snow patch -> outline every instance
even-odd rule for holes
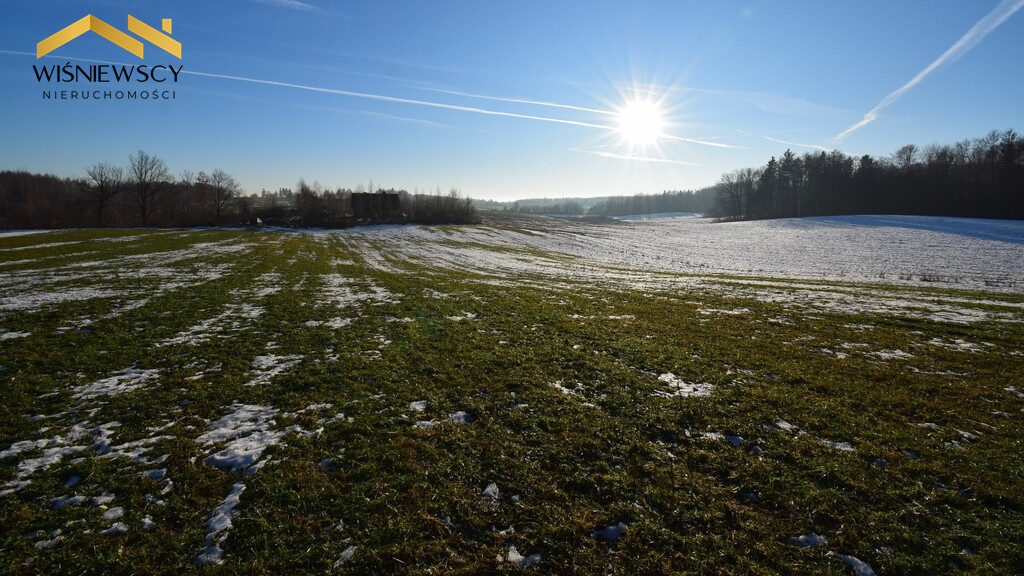
[[[359,546],[354,545],[350,545],[344,550],[343,550],[338,559],[333,566],[334,568],[338,568],[353,557]]]
[[[108,528],[100,532],[103,535],[110,536],[123,534],[128,531],[128,527],[124,523],[120,522],[116,522]]]
[[[459,411],[454,413],[449,416],[449,421],[453,423],[461,424],[465,424],[470,422],[474,419],[472,415],[464,411]]]
[[[850,452],[856,451],[850,443],[845,441],[841,442],[832,441],[819,437],[817,439],[819,443],[830,448],[841,451]]]
[[[144,370],[132,368],[126,368],[110,377],[82,386],[74,387],[74,398],[81,400],[104,396],[111,396],[123,394],[141,388],[159,376],[159,369]]]
[[[255,357],[252,362],[254,368],[250,373],[255,377],[244,385],[247,386],[254,386],[268,383],[273,378],[284,373],[289,369],[301,363],[304,356],[300,354],[295,354],[282,356],[278,356],[274,354],[269,354]]]
[[[499,554],[496,559],[500,562],[508,562],[513,563],[522,568],[524,568],[542,561],[542,557],[538,552],[527,556],[520,554],[514,545],[508,545],[505,556]]]
[[[232,487],[227,497],[213,512],[204,525],[209,531],[206,537],[206,548],[195,560],[196,564],[202,565],[209,564],[219,564],[223,562],[224,553],[221,545],[227,537],[232,526],[232,518],[239,513],[235,510],[240,502],[240,497],[245,488],[244,482],[237,482]]]
[[[788,543],[793,546],[802,547],[823,547],[828,545],[827,539],[812,532],[796,537],[791,537],[788,539]]]
[[[591,533],[591,537],[595,539],[601,538],[609,542],[615,542],[621,535],[627,531],[628,526],[622,522],[620,522],[615,525],[609,525],[604,528]]]
[[[496,483],[489,483],[485,488],[481,494],[488,499],[490,505],[495,506],[500,502],[500,491]]]
[[[102,520],[115,520],[121,518],[124,514],[124,509],[121,507],[116,507],[106,510],[102,515]]]
[[[653,395],[659,397],[665,398],[680,397],[701,397],[708,396],[712,393],[714,386],[708,383],[697,383],[687,382],[671,373],[663,373],[658,378],[659,382],[669,385],[670,391],[656,390]]]
[[[870,565],[855,557],[836,553],[837,552],[829,551],[827,556],[837,559],[854,569],[855,576],[876,576],[876,574]]]
[[[333,329],[337,329],[348,326],[355,320],[352,318],[335,317],[325,321],[315,320],[310,320],[304,323],[307,326],[313,327],[324,326]]]
[[[908,353],[898,349],[896,350],[884,350],[872,352],[869,354],[883,360],[904,360],[914,358],[914,355]]]
[[[231,412],[210,425],[210,429],[195,440],[208,446],[223,445],[222,449],[207,457],[203,462],[220,468],[229,469],[233,472],[251,467],[259,460],[266,449],[279,443],[286,432],[272,429],[275,424],[274,417],[279,411],[269,406],[240,404],[236,403],[231,405]]]

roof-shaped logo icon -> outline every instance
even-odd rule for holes
[[[89,31],[95,32],[107,40],[141,58],[145,57],[143,43],[92,15],[87,15],[37,44],[37,59],[49,53]],[[181,44],[169,36],[172,32],[172,19],[162,19],[162,32],[153,28],[128,14],[128,30],[176,57],[181,58]]]

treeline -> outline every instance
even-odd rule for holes
[[[124,167],[102,162],[89,166],[84,177],[62,179],[55,176],[34,174],[23,171],[0,171],[0,228],[58,228],[124,226],[190,226],[232,223],[249,208],[248,201],[240,197],[241,187],[233,177],[220,169],[195,173],[187,170],[176,177],[172,176],[163,160],[142,150],[129,157],[129,164]]]
[[[696,191],[666,191],[660,194],[613,197],[592,206],[587,213],[592,215],[621,216],[637,214],[646,214],[682,212],[704,213],[710,210],[714,204],[716,192],[714,188],[707,188]]]
[[[263,205],[251,210],[252,215],[267,223],[300,226],[331,227],[343,227],[357,224],[386,223],[453,224],[479,222],[472,199],[463,196],[454,188],[444,195],[439,189],[432,194],[380,188],[359,186],[355,189],[340,188],[330,191],[318,183],[309,186],[304,179],[300,179],[295,191],[284,189],[275,194],[263,194],[262,198],[272,198],[270,205]],[[365,207],[353,202],[354,197],[364,200]]]
[[[494,202],[483,203],[487,208],[516,213],[546,215],[558,215],[579,216],[583,215],[606,216],[622,216],[634,214],[647,214],[673,212],[683,212],[704,213],[712,209],[715,198],[715,187],[710,187],[696,191],[665,191],[660,194],[639,194],[631,196],[615,196],[596,199],[581,199],[590,203],[589,208],[579,199],[558,200],[548,199],[524,200],[506,203]]]
[[[788,150],[777,160],[774,156],[761,168],[743,168],[723,175],[717,185],[712,215],[731,220],[850,214],[897,214],[1024,219],[1024,140],[1013,129],[1002,132],[994,131],[983,137],[964,140],[953,145],[903,146],[887,157],[877,158],[867,155],[856,158],[837,151],[808,153],[798,156]]]
[[[582,204],[573,200],[568,200],[560,203],[544,204],[535,204],[519,201],[513,202],[511,206],[504,207],[505,211],[510,212],[528,214],[553,215],[582,215],[585,211]]]
[[[376,208],[372,212],[356,215],[352,209],[352,195],[367,192],[365,188],[326,190],[318,184],[310,186],[301,179],[295,193],[287,189],[259,196],[246,196],[235,177],[220,169],[195,173],[187,170],[173,177],[163,159],[142,151],[129,157],[129,163],[124,167],[101,162],[87,168],[85,177],[63,178],[20,171],[0,171],[0,229],[27,228],[125,227],[130,226],[179,227],[265,223],[289,226],[339,226],[383,222],[452,223],[475,222],[477,218],[472,202],[453,189],[447,195],[376,189],[368,202],[363,193],[361,206]]]

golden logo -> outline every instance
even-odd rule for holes
[[[37,44],[37,59],[49,53],[89,31],[95,32],[107,40],[141,58],[145,57],[143,43],[92,15],[87,15]],[[172,31],[172,19],[162,19],[162,29],[166,35],[128,14],[128,30],[176,57],[181,58],[181,44],[168,36]]]

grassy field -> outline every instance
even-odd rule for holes
[[[608,269],[561,254],[486,242],[487,234],[535,235],[511,222],[468,237],[455,228],[428,228],[419,258],[405,257],[372,232],[294,233],[271,231],[67,231],[0,238],[0,571],[13,574],[236,572],[252,573],[851,574],[1008,574],[1024,572],[1024,328],[1020,322],[1024,295],[918,287],[771,281],[772,290],[794,298],[763,298],[763,280],[736,276],[664,274],[632,282],[630,270]],[[885,301],[912,299],[974,311],[971,323],[885,309]],[[432,254],[485,253],[508,268],[455,266]],[[841,288],[842,299],[881,301],[875,309],[814,304]]]

